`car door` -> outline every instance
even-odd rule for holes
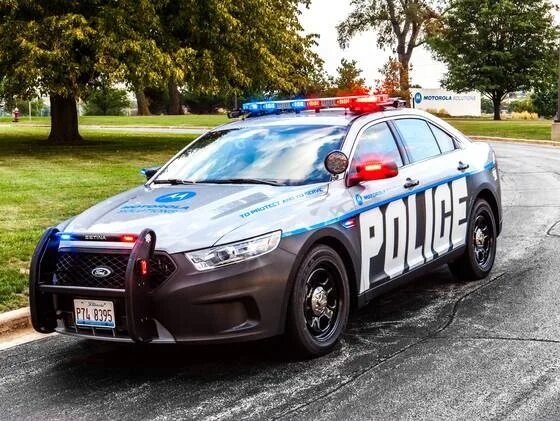
[[[399,276],[407,270],[406,262],[407,228],[408,223],[407,206],[404,197],[407,193],[406,187],[410,173],[406,154],[397,142],[395,131],[388,122],[375,122],[364,127],[358,134],[351,156],[351,162],[347,176],[347,180],[351,179],[357,171],[357,167],[368,162],[393,161],[399,170],[398,175],[391,178],[362,182],[347,188],[354,200],[355,212],[359,214],[361,253],[361,273],[360,292],[363,293],[372,287],[383,283],[392,278]]]
[[[453,138],[440,128],[422,119],[408,117],[366,126],[359,134],[355,145],[348,177],[360,163],[379,159],[396,161],[400,173],[394,178],[364,182],[348,189],[355,199],[356,208],[359,213],[362,269],[360,293],[382,284],[416,269],[447,253],[464,242],[466,233],[466,206],[467,198],[465,168],[459,169],[463,156],[461,150],[457,148]]]
[[[397,132],[409,162],[407,170],[410,178],[415,186],[408,189],[411,196],[408,199],[409,206],[415,198],[417,219],[416,227],[409,225],[409,230],[416,228],[416,238],[425,238],[422,245],[418,240],[416,249],[410,245],[407,260],[411,269],[438,258],[463,245],[466,239],[468,191],[467,186],[468,164],[465,160],[466,154],[457,144],[451,135],[434,123],[420,118],[399,118],[392,122]]]

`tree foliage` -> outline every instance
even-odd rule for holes
[[[523,112],[534,113],[538,112],[533,102],[531,97],[526,97],[528,98],[519,99],[511,101],[508,105],[508,112],[522,113]]]
[[[219,94],[242,93],[298,93],[308,86],[308,80],[320,60],[311,48],[315,42],[315,37],[302,35],[302,28],[299,22],[299,6],[309,0],[206,0],[122,0],[111,2],[99,0],[0,0],[0,74],[5,75],[5,97],[26,96],[36,90],[51,97],[52,119],[50,139],[54,141],[73,141],[79,139],[76,110],[76,98],[86,97],[100,85],[123,81],[131,89],[144,95],[145,88],[169,89],[169,98],[176,101],[183,87],[194,93]]]
[[[37,91],[50,96],[52,121],[49,139],[56,142],[65,142],[79,140],[76,106],[76,98],[87,97],[89,93],[103,82],[122,79],[133,74],[142,79],[160,79],[173,68],[169,59],[157,46],[150,31],[154,29],[155,10],[154,3],[148,0],[122,0],[118,2],[108,2],[101,0],[73,1],[59,0],[0,0],[0,74],[4,74],[7,80],[5,95],[26,97]],[[122,60],[126,56],[130,60]]]
[[[358,68],[357,61],[353,60],[342,59],[340,65],[337,70],[337,76],[334,81],[334,85],[337,91],[337,95],[363,95],[368,93],[370,89],[366,86],[366,82],[362,75],[362,70]]]
[[[377,81],[377,86],[382,92],[387,94],[391,97],[407,98],[408,92],[402,91],[401,86],[402,64],[393,57],[389,57],[388,61],[379,70],[383,78]],[[414,89],[414,86],[410,87]]]
[[[87,99],[85,110],[85,115],[124,115],[124,109],[130,107],[130,102],[126,91],[122,89],[118,89],[106,86],[100,88],[93,91]]]
[[[552,51],[548,59],[549,64],[542,69],[541,76],[535,81],[531,98],[537,113],[542,117],[551,117],[556,116],[557,120],[558,101],[559,79],[558,55],[559,55],[558,47]]]
[[[448,72],[443,82],[447,88],[458,91],[479,90],[493,101],[494,111],[494,118],[499,120],[501,103],[508,93],[523,89],[527,90],[536,84],[547,70],[551,54],[557,41],[557,32],[551,12],[554,8],[548,0],[527,1],[523,0],[456,0],[443,19],[439,30],[430,37],[429,42],[437,57],[447,64]]]
[[[414,49],[425,43],[425,37],[437,23],[445,3],[444,1],[431,0],[351,0],[353,12],[338,26],[339,42],[342,47],[347,47],[351,39],[357,34],[371,29],[375,30],[377,37],[377,44],[381,49],[391,48],[397,53],[397,59],[400,64],[399,75],[400,90],[408,100],[410,87],[409,74],[410,62]]]

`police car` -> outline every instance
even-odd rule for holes
[[[500,186],[496,158],[488,144],[474,143],[445,122],[429,114],[404,108],[401,101],[382,95],[246,103],[237,120],[206,133],[179,152],[165,166],[146,170],[147,183],[108,199],[43,234],[33,257],[30,278],[30,297],[33,328],[42,333],[54,332],[108,341],[167,343],[221,343],[259,339],[284,334],[307,356],[326,354],[335,346],[345,328],[351,309],[365,305],[380,294],[444,263],[460,280],[484,279],[493,267],[502,221]]]

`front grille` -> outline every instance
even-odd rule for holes
[[[125,275],[129,258],[129,254],[111,254],[76,252],[60,252],[58,256],[54,281],[55,285],[118,289],[124,289],[125,285]],[[172,275],[176,268],[174,263],[168,255],[157,253],[150,260],[150,276],[149,280],[151,287],[155,288],[161,284]],[[112,272],[107,276],[103,277],[95,277],[92,272],[97,268],[103,268],[108,269]]]

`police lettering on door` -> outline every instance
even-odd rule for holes
[[[360,292],[367,291],[375,283],[394,278],[449,252],[465,243],[467,227],[467,203],[468,195],[466,178],[462,178],[404,198],[393,201],[386,205],[365,212],[360,215],[360,222],[362,253],[362,268]]]

